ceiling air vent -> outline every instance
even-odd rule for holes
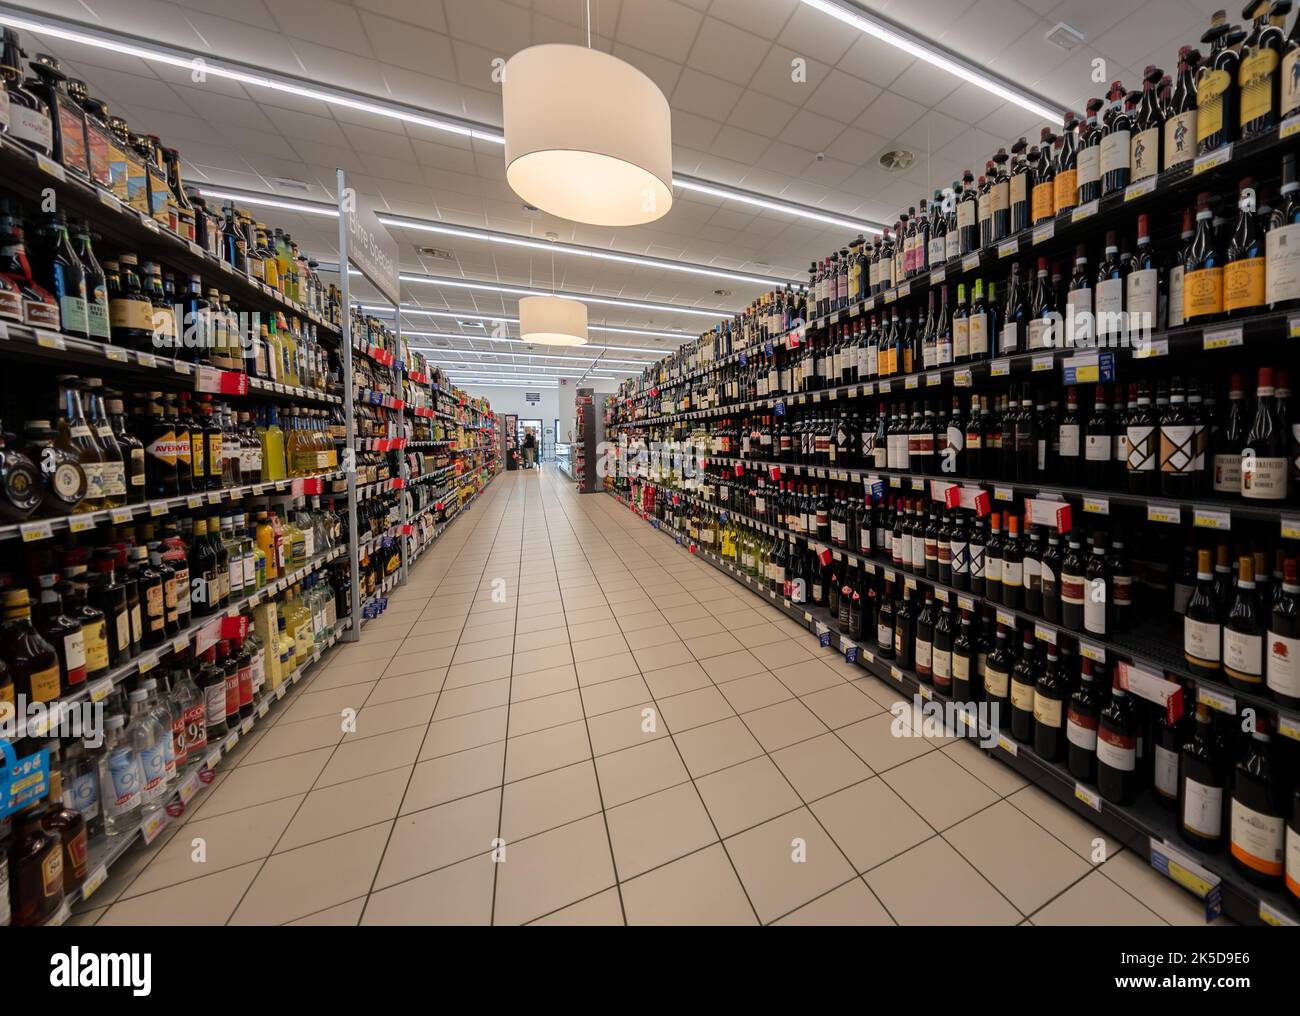
[[[421,246],[417,248],[419,253],[431,259],[453,261],[455,260],[455,256],[452,250],[428,246]]]
[[[901,149],[887,151],[879,157],[879,164],[887,171],[894,172],[906,170],[913,164],[915,157],[912,152]]]
[[[1085,35],[1077,29],[1063,22],[1058,22],[1045,36],[1046,40],[1066,51],[1072,51],[1085,41]]]
[[[270,181],[283,188],[305,192],[311,190],[311,185],[303,181],[291,178],[285,178],[273,177]]]

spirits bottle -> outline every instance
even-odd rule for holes
[[[21,77],[24,54],[20,47],[19,36],[14,29],[6,27],[3,32],[3,52],[0,56],[0,73],[4,79],[4,87],[8,94],[9,112],[8,135],[24,146],[47,157],[53,155],[54,129],[49,109],[44,100],[23,84]]]

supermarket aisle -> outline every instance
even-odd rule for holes
[[[552,465],[538,472],[504,474],[427,555],[358,645],[341,648],[223,763],[217,782],[157,844],[127,856],[77,920],[105,923],[769,923],[1201,923],[1195,901],[1115,844],[1105,864],[1091,863],[1097,830],[966,742],[891,735],[893,690],[815,644],[807,632],[603,495],[578,496]],[[341,732],[346,710],[355,710],[355,732]]]

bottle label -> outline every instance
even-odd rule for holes
[[[83,643],[87,672],[92,675],[108,668],[109,664],[109,649],[107,639],[107,626],[105,620],[101,619],[83,625]]]
[[[1080,188],[1098,181],[1100,177],[1100,169],[1101,149],[1099,145],[1092,145],[1080,149],[1077,158],[1077,180]]]
[[[1216,838],[1220,836],[1222,831],[1223,803],[1223,788],[1206,785],[1187,776],[1183,782],[1183,805],[1182,822],[1186,828],[1205,837]]]
[[[1156,464],[1156,437],[1154,427],[1147,425],[1131,426],[1126,427],[1127,453],[1127,470],[1132,471],[1154,471]]]
[[[1256,871],[1271,877],[1280,877],[1283,873],[1284,825],[1281,816],[1269,815],[1254,810],[1243,804],[1234,794],[1231,805],[1231,853],[1239,862]]]
[[[84,683],[86,670],[86,657],[83,631],[79,628],[76,632],[64,636],[64,655],[70,683]],[[79,671],[79,677],[76,676]]]
[[[958,205],[958,224],[959,230],[965,228],[974,227],[977,222],[977,204],[975,201],[961,200]]]
[[[1158,269],[1145,269],[1131,272],[1127,278],[1124,298],[1126,302],[1130,332],[1139,331],[1145,334],[1158,329]]]
[[[985,666],[985,685],[986,699],[991,698],[1005,699],[1008,695],[1009,687],[1009,673],[998,670],[990,666]]]
[[[1076,606],[1082,606],[1084,602],[1086,585],[1084,577],[1080,575],[1073,575],[1069,573],[1063,573],[1061,581],[1061,597],[1063,602]]]
[[[1225,122],[1224,110],[1225,104],[1225,93],[1231,88],[1233,83],[1230,75],[1225,70],[1215,69],[1207,72],[1200,78],[1197,88],[1197,102],[1199,113],[1197,119],[1197,146],[1223,130]]]
[[[1272,103],[1275,79],[1279,63],[1279,53],[1275,49],[1258,46],[1241,61],[1238,73],[1238,80],[1240,87],[1240,110],[1239,123],[1243,127],[1260,118],[1276,112]]]
[[[970,658],[960,653],[952,653],[951,658],[952,680],[970,681]]]
[[[54,666],[31,674],[30,678],[31,696],[33,701],[40,702],[45,702],[57,699],[60,694],[60,669],[56,662]]]
[[[1059,211],[1074,207],[1077,203],[1078,175],[1077,169],[1074,168],[1060,171],[1054,179],[1054,207]]]
[[[1050,182],[1034,185],[1032,192],[1031,220],[1035,223],[1051,218],[1055,215],[1054,194],[1054,182]]]
[[[1164,169],[1169,169],[1192,160],[1196,153],[1197,110],[1191,110],[1174,116],[1167,120],[1164,126]]]
[[[1112,332],[1120,333],[1124,330],[1125,323],[1123,319],[1123,299],[1125,287],[1125,279],[1111,279],[1102,280],[1097,284],[1095,301],[1096,329],[1098,335],[1106,335]]]
[[[53,146],[53,128],[51,119],[44,111],[43,101],[40,109],[34,109],[13,103],[10,104],[10,132],[14,138],[49,153]]]
[[[986,313],[972,313],[969,318],[968,337],[969,355],[974,357],[987,356],[989,350],[988,339],[988,318]]]
[[[1219,624],[1199,621],[1184,617],[1184,652],[1186,656],[1202,666],[1217,666],[1220,660],[1221,629]]]
[[[139,299],[120,298],[109,301],[109,316],[111,327],[115,329],[125,329],[152,333],[154,323],[152,306],[147,300]]]
[[[1186,300],[1185,273],[1184,267],[1180,264],[1171,268],[1169,275],[1169,316],[1168,325],[1172,328],[1182,325],[1185,321]]]
[[[1286,834],[1286,860],[1285,883],[1293,898],[1300,898],[1300,831],[1289,827]]]
[[[1130,141],[1130,177],[1132,181],[1137,181],[1156,174],[1159,169],[1159,154],[1160,126],[1132,134]]]
[[[1044,696],[1035,689],[1033,708],[1035,720],[1039,724],[1054,728],[1060,728],[1062,724],[1063,708],[1063,702],[1059,699]]]
[[[1300,699],[1300,638],[1293,638],[1269,631],[1268,638],[1267,684],[1274,693]]]
[[[1130,131],[1124,130],[1113,132],[1102,138],[1100,149],[1100,168],[1103,175],[1119,170],[1127,169],[1130,164]]]
[[[1223,307],[1227,311],[1260,307],[1264,304],[1266,292],[1265,277],[1265,257],[1255,257],[1232,262],[1226,266],[1223,272]]]
[[[88,823],[98,817],[100,808],[97,774],[91,771],[76,776],[64,783],[63,806],[81,813],[83,817]]]
[[[923,640],[918,637],[915,646],[915,668],[919,671],[924,672],[931,669],[932,661],[932,642]]]
[[[60,297],[59,305],[62,328],[66,331],[81,333],[89,333],[86,300],[82,296],[65,294]]]
[[[128,492],[124,463],[120,461],[110,461],[104,463],[102,467],[103,482],[105,495],[111,498],[118,497],[125,497]]]
[[[1010,687],[1010,696],[1013,709],[1033,713],[1035,706],[1036,686],[1033,682],[1025,683],[1013,678]]]
[[[1244,453],[1241,457],[1241,494],[1247,498],[1265,500],[1281,500],[1286,497],[1287,487],[1287,459],[1283,457],[1264,457]]]
[[[1063,458],[1078,458],[1080,450],[1080,435],[1081,429],[1078,424],[1061,424],[1058,429],[1059,455]]]
[[[1266,236],[1266,301],[1271,305],[1300,298],[1300,223],[1275,227]],[[1296,64],[1296,69],[1300,72],[1300,64]],[[1295,52],[1300,55],[1300,48]]]
[[[140,750],[138,756],[143,776],[142,795],[145,801],[155,800],[162,792],[165,773],[165,747],[161,741]]]
[[[1177,753],[1166,748],[1156,743],[1154,747],[1153,770],[1153,784],[1158,792],[1171,799],[1176,799],[1178,792],[1178,781],[1179,757]]]
[[[1022,561],[1010,561],[1004,560],[1002,564],[1001,581],[1004,587],[1017,588],[1022,587],[1024,570]]]
[[[945,259],[945,238],[942,236],[928,240],[928,260],[931,265],[939,265],[944,263]]]
[[[1092,578],[1087,580],[1087,588],[1084,606],[1084,626],[1087,631],[1093,634],[1106,635],[1107,592],[1105,580],[1101,578]]]
[[[137,757],[129,748],[121,747],[109,753],[107,764],[110,776],[111,790],[111,797],[106,795],[104,801],[106,815],[113,816],[131,811],[139,804],[142,782],[140,766]]]
[[[1112,599],[1117,607],[1128,607],[1132,605],[1132,577],[1127,575],[1117,575],[1112,577]]]
[[[1231,672],[1235,678],[1252,682],[1260,681],[1262,673],[1262,656],[1263,648],[1261,635],[1255,634],[1245,634],[1225,627],[1223,631],[1223,661],[1225,669]]]
[[[1011,176],[1009,184],[1010,205],[1019,205],[1025,203],[1028,199],[1028,173],[1017,173]]]
[[[1091,717],[1079,712],[1072,705],[1067,712],[1066,735],[1069,742],[1089,752],[1096,752],[1097,743],[1098,721],[1096,717]]]
[[[990,553],[985,555],[983,571],[987,582],[997,584],[1002,581],[1002,570],[1003,560],[1000,556]]]
[[[953,345],[954,359],[959,360],[966,358],[970,355],[970,335],[969,318],[963,317],[953,319]]]
[[[1028,336],[1028,348],[1032,350],[1050,348],[1051,322],[1041,318],[1036,318],[1029,321],[1027,330]]]
[[[1162,425],[1159,432],[1160,448],[1160,471],[1165,474],[1185,474],[1193,469],[1196,453],[1195,440],[1198,429],[1195,425]]]
[[[1121,771],[1130,772],[1136,770],[1137,740],[1134,735],[1127,735],[1099,726],[1097,744],[1097,757],[1099,762]]]
[[[958,233],[954,230],[950,230],[945,236],[945,248],[946,260],[952,260],[960,255],[960,239]]]

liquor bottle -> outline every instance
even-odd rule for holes
[[[1034,167],[1031,188],[1031,224],[1036,226],[1053,219],[1057,211],[1055,204],[1055,167],[1051,148],[1054,138],[1050,126],[1041,129],[1038,159],[1034,160],[1034,150],[1030,151],[1029,160]]]
[[[914,623],[914,669],[920,681],[925,684],[933,684],[932,678],[934,630],[937,619],[932,590],[926,589],[923,606]]]
[[[1211,50],[1200,69],[1197,79],[1197,155],[1204,155],[1236,140],[1239,124],[1239,95],[1237,84],[1240,60],[1239,45],[1245,38],[1245,33],[1228,24],[1224,12],[1220,11],[1214,15],[1211,27],[1202,37],[1202,42],[1211,46]]]
[[[876,613],[876,654],[887,659],[894,659],[895,632],[894,579],[892,573],[886,575],[884,587]]]
[[[1220,743],[1213,726],[1214,720],[1212,708],[1204,703],[1197,704],[1193,735],[1183,745],[1180,753],[1177,809],[1179,834],[1186,842],[1207,852],[1219,852],[1224,844],[1223,822],[1230,774],[1226,760],[1220,755]]]
[[[1233,602],[1225,618],[1223,629],[1223,669],[1232,685],[1246,691],[1259,690],[1263,680],[1263,636],[1266,623],[1260,605],[1256,588],[1254,558],[1244,553],[1239,559],[1236,592]]]
[[[1105,800],[1118,804],[1130,804],[1135,796],[1137,776],[1138,721],[1132,701],[1116,676],[1110,700],[1099,713],[1097,751],[1097,783],[1100,794]]]
[[[1149,384],[1144,381],[1136,385],[1130,385],[1130,396],[1134,405],[1124,425],[1125,441],[1127,450],[1126,473],[1127,486],[1130,492],[1137,494],[1156,493],[1160,479],[1156,469],[1159,456],[1159,435],[1155,426],[1156,420],[1151,408],[1151,396]]]
[[[1105,103],[1099,97],[1088,100],[1086,108],[1087,115],[1079,136],[1077,160],[1078,204],[1084,205],[1100,197],[1102,189],[1101,155],[1102,151],[1103,131],[1098,122],[1098,115]]]
[[[1141,101],[1133,117],[1130,142],[1130,181],[1136,182],[1159,173],[1161,164],[1160,145],[1163,131],[1164,117],[1157,91],[1164,74],[1160,67],[1146,66],[1144,73]]]
[[[1007,535],[1001,547],[1001,602],[1015,610],[1024,609],[1024,551],[1019,532],[1019,517],[1009,513],[1006,517]]]
[[[1286,42],[1283,24],[1285,12],[1277,12],[1272,0],[1251,0],[1243,14],[1254,22],[1242,47],[1237,82],[1240,94],[1239,126],[1241,140],[1249,140],[1277,126],[1280,103],[1280,81],[1279,74],[1282,52]]]
[[[1031,209],[1030,192],[1032,176],[1028,162],[1024,157],[1027,147],[1027,139],[1021,136],[1012,147],[1012,166],[1009,182],[1010,223],[1009,234],[1018,233],[1030,227],[1031,223],[1030,218]]]
[[[1106,232],[1103,257],[1097,271],[1094,305],[1094,332],[1101,346],[1118,344],[1117,339],[1125,333],[1126,316],[1124,299],[1130,262],[1129,256],[1121,256],[1116,231]]]
[[[945,600],[934,627],[931,672],[934,687],[943,694],[951,694],[954,687],[953,667],[954,651],[954,636],[950,604]],[[969,652],[969,640],[965,651]],[[969,665],[969,654],[966,661]]]
[[[59,698],[61,691],[61,676],[60,659],[54,648],[33,625],[28,590],[11,588],[4,593],[4,623],[0,631],[3,648],[3,658],[7,664],[15,694],[25,696],[29,702],[48,702]]]
[[[1265,226],[1268,231],[1265,238],[1266,258],[1266,301],[1271,309],[1290,308],[1300,303],[1300,252],[1295,245],[1300,244],[1300,181],[1297,177],[1295,153],[1288,153],[1283,156],[1282,183],[1277,204]],[[1300,72],[1300,58],[1293,64]],[[1300,47],[1295,52],[1300,55]]]
[[[968,313],[967,330],[968,358],[972,360],[985,359],[990,355],[990,337],[994,332],[989,306],[985,301],[983,280],[977,278],[974,283],[972,302]]]
[[[1066,753],[1066,712],[1067,700],[1070,693],[1066,677],[1061,671],[1057,646],[1049,643],[1046,648],[1046,664],[1035,686],[1033,717],[1033,742],[1036,753],[1042,758],[1051,761],[1061,759]]]
[[[3,52],[0,56],[0,74],[3,78],[3,90],[7,92],[9,115],[6,134],[27,148],[46,156],[53,156],[53,124],[46,102],[22,84],[21,74],[23,54],[17,32],[11,28],[5,28],[3,34]]]
[[[84,635],[80,621],[65,613],[61,594],[57,590],[58,574],[39,575],[40,588],[38,616],[36,628],[42,638],[56,650],[61,678],[61,694],[69,694],[84,688],[87,678],[87,665]]]
[[[1270,720],[1259,714],[1246,749],[1234,768],[1230,809],[1230,851],[1234,868],[1250,882],[1265,886],[1280,885],[1284,872],[1285,822],[1279,806],[1278,786],[1271,759]]]
[[[1227,252],[1223,272],[1223,309],[1230,316],[1245,316],[1257,312],[1263,307],[1266,297],[1265,240],[1256,211],[1256,192],[1252,178],[1245,178],[1239,184],[1238,218]]]
[[[66,90],[66,77],[55,57],[42,53],[37,55],[30,65],[35,77],[27,79],[25,86],[44,103],[50,114],[52,128],[52,150],[48,153],[54,161],[84,180],[89,180],[90,173],[86,139],[84,114],[81,108]]]
[[[1060,579],[1061,625],[1078,632],[1084,631],[1085,601],[1087,589],[1086,562],[1081,549],[1081,539],[1076,530],[1072,530],[1068,539],[1068,549],[1061,563]]]
[[[226,734],[226,677],[224,669],[216,660],[217,644],[209,647],[203,652],[197,674],[196,682],[202,697],[204,712],[205,735],[208,743],[215,743]]]
[[[1275,595],[1270,614],[1267,642],[1266,685],[1270,694],[1282,704],[1292,709],[1300,708],[1300,580],[1297,576],[1297,560],[1287,556],[1284,565],[1284,572],[1279,594]]]
[[[1196,156],[1197,122],[1196,88],[1195,81],[1199,53],[1190,47],[1184,46],[1179,51],[1177,76],[1167,111],[1164,127],[1163,168],[1166,171],[1191,161]]]
[[[1210,207],[1210,196],[1202,192],[1198,197],[1195,230],[1184,256],[1182,281],[1182,321],[1191,324],[1214,318],[1222,314],[1224,307],[1223,265],[1213,227],[1213,214]]]
[[[1066,294],[1065,303],[1065,334],[1059,338],[1064,345],[1089,345],[1096,333],[1094,325],[1094,279],[1088,267],[1087,246],[1081,243],[1077,245],[1073,271]]]
[[[958,200],[957,209],[958,254],[963,256],[979,249],[978,212],[978,196],[974,186],[974,174],[968,169],[963,172],[961,195]]]
[[[59,311],[59,328],[65,333],[84,338],[90,336],[87,309],[87,292],[85,271],[70,241],[65,217],[61,211],[49,212],[33,233],[32,246],[36,269],[35,280],[56,299]]]
[[[1010,634],[1000,622],[997,626],[995,647],[988,654],[981,672],[984,701],[988,702],[992,711],[992,721],[995,726],[1006,726],[1010,724],[1011,701],[1011,673],[1016,663],[1010,644]]]
[[[1037,651],[1033,632],[1028,630],[1023,633],[1021,653],[1010,675],[1010,731],[1019,742],[1030,743],[1034,741],[1034,717],[1036,689],[1040,677]]]
[[[1288,454],[1289,439],[1284,422],[1276,417],[1274,374],[1272,367],[1260,367],[1258,373],[1255,415],[1242,447],[1241,460],[1241,493],[1246,499],[1276,502],[1286,501],[1289,477]]]
[[[1180,728],[1187,725],[1169,721],[1166,709],[1157,707],[1146,707],[1149,717],[1149,742],[1151,746],[1150,774],[1151,786],[1151,795],[1156,804],[1169,811],[1176,811],[1179,794],[1179,765],[1181,751],[1185,738]]]
[[[1093,536],[1091,553],[1088,558],[1085,571],[1084,614],[1083,630],[1089,634],[1105,637],[1108,632],[1108,622],[1110,611],[1110,578],[1107,560],[1106,538],[1104,532],[1096,531]]]
[[[1103,124],[1100,159],[1102,186],[1102,196],[1124,189],[1130,180],[1131,141],[1133,118],[1125,102],[1126,92],[1120,81],[1113,81],[1107,95],[1108,106],[1103,116]]]
[[[1072,775],[1080,781],[1091,783],[1096,781],[1097,747],[1098,733],[1101,704],[1094,685],[1091,659],[1085,658],[1081,662],[1080,683],[1070,697],[1066,713],[1065,731],[1067,767]]]

